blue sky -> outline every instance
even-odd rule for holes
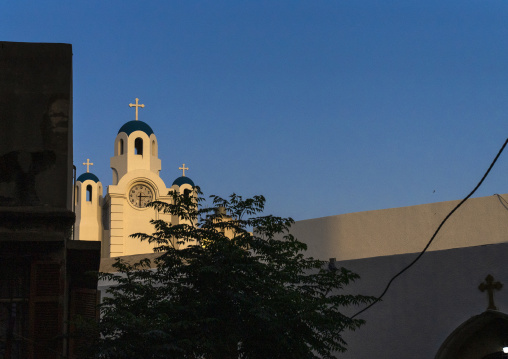
[[[183,162],[191,169],[186,173],[208,194],[228,195],[233,192],[247,196],[262,193],[267,199],[267,213],[302,219],[352,212],[404,206],[462,198],[475,186],[508,135],[508,0],[449,1],[219,1],[20,1],[0,4],[0,41],[67,42],[73,44],[74,90],[74,158],[79,174],[87,170],[80,164],[88,158],[94,163],[92,170],[106,186],[112,179],[109,163],[117,130],[126,122],[134,119],[134,110],[128,106],[137,96],[146,107],[140,110],[140,119],[148,123],[157,135],[162,166],[161,176],[168,186],[182,173],[177,169]],[[508,149],[478,193],[482,196],[508,192]]]

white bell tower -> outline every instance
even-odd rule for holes
[[[76,240],[102,241],[102,226],[102,213],[101,209],[103,197],[103,190],[102,185],[97,176],[89,171],[89,167],[94,164],[88,161],[82,164],[87,167],[87,171],[79,176],[76,181],[74,195],[76,219],[74,232]]]
[[[158,213],[155,209],[147,207],[148,203],[156,200],[168,202],[172,199],[168,194],[169,190],[159,176],[161,168],[161,162],[158,156],[158,146],[157,139],[151,127],[146,123],[138,120],[138,110],[145,107],[144,103],[140,105],[137,98],[135,104],[130,103],[129,107],[135,107],[135,120],[125,123],[119,130],[114,143],[114,155],[110,160],[113,177],[112,185],[108,189],[103,208],[106,220],[103,233],[103,257],[110,257],[147,253],[152,252],[154,245],[129,236],[135,233],[145,233],[150,234],[154,232],[154,228],[150,220],[159,218],[169,221],[169,215]]]
[[[158,146],[156,137],[150,126],[144,122],[138,120],[138,107],[144,107],[143,103],[139,105],[136,97],[136,103],[129,106],[136,108],[136,120],[125,123],[118,132],[114,145],[114,156],[110,160],[110,165],[113,172],[113,185],[117,185],[120,180],[125,174],[134,170],[143,170],[150,171],[158,175],[161,169],[161,162],[158,156]]]

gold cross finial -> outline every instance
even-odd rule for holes
[[[87,173],[89,173],[89,166],[94,164],[92,163],[90,163],[89,160],[88,158],[86,163],[84,163],[82,164],[87,166]]]
[[[189,168],[184,166],[186,165],[184,164],[183,163],[182,167],[178,167],[180,168],[178,169],[183,171],[183,176],[185,176],[185,170],[189,170]]]
[[[478,288],[481,292],[487,291],[489,300],[489,304],[488,309],[494,310],[498,310],[494,303],[494,297],[493,299],[494,292],[494,288],[495,290],[499,290],[502,288],[502,284],[499,282],[494,282],[494,280],[493,276],[489,274],[485,279],[487,283],[481,283]]]
[[[136,103],[134,104],[129,104],[129,107],[136,107],[136,121],[138,121],[138,108],[140,107],[144,108],[145,105],[143,104],[138,104],[139,99],[137,97],[136,99]]]

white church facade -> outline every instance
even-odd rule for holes
[[[114,142],[114,154],[110,161],[110,166],[112,170],[112,183],[103,196],[103,186],[99,178],[89,171],[90,162],[82,163],[87,166],[87,171],[79,176],[76,181],[74,197],[76,218],[75,233],[75,240],[102,241],[101,257],[106,258],[147,253],[153,253],[153,245],[129,236],[134,233],[152,233],[154,229],[149,220],[160,219],[176,224],[178,219],[167,214],[161,213],[146,205],[155,200],[170,203],[172,198],[171,191],[182,193],[187,191],[192,192],[195,185],[190,178],[185,176],[185,163],[181,168],[184,174],[176,179],[169,188],[160,177],[161,161],[158,157],[158,143],[154,132],[148,124],[138,120],[138,107],[145,107],[137,102],[129,105],[136,108],[136,119],[125,123],[119,130]]]

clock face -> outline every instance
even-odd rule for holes
[[[139,208],[145,208],[148,203],[153,201],[153,194],[151,189],[147,186],[143,184],[136,184],[130,189],[129,194],[129,201],[135,206]]]

